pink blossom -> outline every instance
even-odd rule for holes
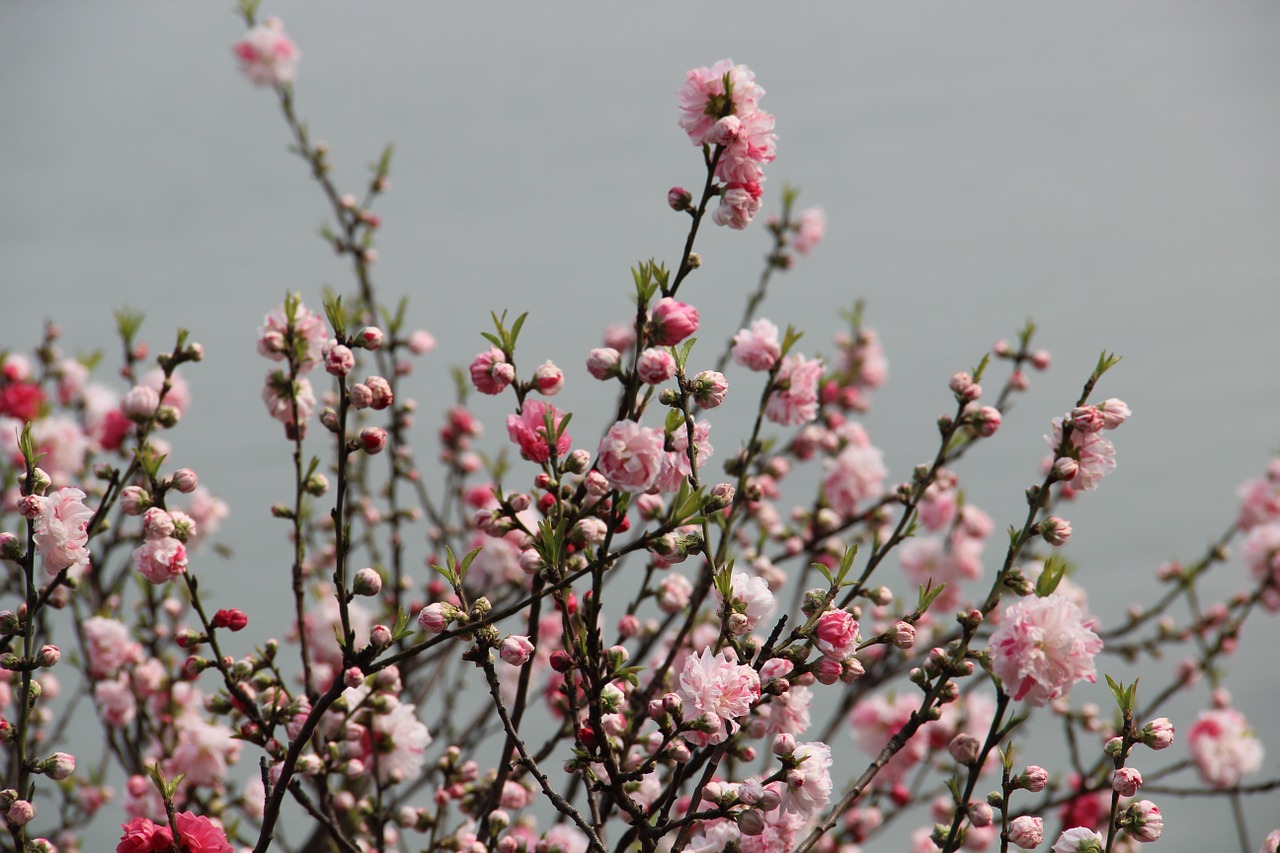
[[[764,180],[762,165],[774,161],[776,151],[775,118],[767,112],[757,109],[741,117],[733,117],[733,123],[725,135],[724,148],[716,165],[716,176],[727,184],[757,184]]]
[[[1275,482],[1268,478],[1254,478],[1242,484],[1237,493],[1241,502],[1237,523],[1240,529],[1248,531],[1259,524],[1280,520],[1280,489]]]
[[[487,350],[477,355],[469,367],[469,373],[473,386],[482,393],[488,395],[499,395],[515,378],[514,368],[507,362],[505,354],[496,347],[491,347]]]
[[[223,725],[206,722],[193,714],[184,714],[177,719],[178,742],[165,763],[166,772],[171,776],[185,774],[187,783],[200,786],[216,786],[224,781],[229,764],[237,760],[240,749],[240,741],[233,739],[231,729]]]
[[[284,33],[280,20],[269,17],[264,23],[254,27],[233,45],[233,51],[238,59],[242,73],[258,86],[281,86],[289,84],[294,80],[300,53],[288,35]]]
[[[176,815],[176,822],[183,849],[192,853],[235,853],[222,828],[205,816],[197,816],[189,812],[181,812]]]
[[[1280,850],[1280,828],[1269,833],[1266,837],[1262,846],[1258,853],[1278,853]]]
[[[116,620],[99,616],[92,616],[82,621],[80,625],[87,651],[89,675],[95,679],[113,678],[125,665],[141,660],[142,645],[133,640],[127,626]]]
[[[705,744],[722,742],[728,734],[737,730],[736,719],[748,715],[752,704],[760,698],[760,684],[758,673],[749,665],[739,664],[732,650],[727,648],[716,654],[706,647],[700,655],[690,655],[686,658],[679,679],[679,694],[683,701],[683,714],[686,721],[697,720],[706,715],[713,717],[713,731],[692,739]]]
[[[554,406],[537,400],[527,400],[519,415],[508,415],[507,428],[510,439],[520,447],[522,457],[533,462],[542,463],[548,461],[553,454],[551,439],[565,417],[565,413]],[[554,455],[562,458],[571,448],[571,436],[563,430],[555,439]],[[547,423],[549,417],[552,433],[548,432]]]
[[[814,419],[818,409],[817,387],[823,373],[823,362],[818,359],[806,359],[801,353],[785,358],[774,382],[774,388],[768,399],[765,415],[770,421],[783,425],[799,425]]]
[[[657,488],[664,493],[676,492],[692,473],[688,449],[688,430],[681,424],[671,436],[670,442],[672,450],[664,453],[662,465],[656,484]],[[700,420],[694,426],[694,454],[699,470],[704,466],[715,450],[709,440],[710,423]]]
[[[919,698],[906,694],[900,694],[889,700],[878,694],[872,697],[863,699],[856,704],[850,718],[852,734],[857,743],[868,755],[877,756],[891,737],[910,720],[912,713],[919,708]],[[927,739],[913,736],[890,760],[876,777],[875,785],[886,789],[899,782],[912,767],[925,757],[928,749]]]
[[[281,370],[268,372],[262,395],[264,403],[270,416],[284,424],[288,429],[298,423],[306,423],[310,418],[316,402],[310,381],[305,376],[294,382],[289,381],[288,374]]]
[[[184,544],[176,538],[167,536],[147,539],[133,551],[134,567],[152,583],[161,584],[173,579],[185,573],[187,568],[187,556]]]
[[[665,382],[675,375],[676,369],[675,359],[669,351],[661,348],[651,347],[642,351],[637,358],[637,373],[641,381],[650,385],[657,385]]]
[[[546,396],[553,396],[563,389],[564,383],[564,374],[554,363],[548,360],[536,369],[534,375],[534,385],[540,393]]]
[[[88,536],[87,528],[94,514],[83,502],[86,497],[84,492],[76,488],[64,487],[45,497],[37,497],[39,511],[34,520],[34,537],[42,558],[42,564],[46,573],[52,577],[64,570],[81,572],[89,567],[90,556],[87,548]]]
[[[615,423],[601,441],[598,452],[599,469],[613,488],[630,492],[645,492],[655,486],[665,458],[662,430],[641,426],[634,421],[624,420]]]
[[[1229,789],[1239,784],[1243,776],[1257,772],[1262,766],[1264,751],[1262,743],[1252,732],[1244,715],[1232,707],[1203,711],[1187,733],[1188,749],[1204,781],[1218,789]]]
[[[791,756],[798,762],[796,777],[789,777],[782,798],[781,808],[796,813],[806,819],[811,818],[828,805],[833,787],[830,771],[833,762],[830,746],[822,742],[798,743]]]
[[[652,326],[651,339],[653,343],[662,346],[671,346],[680,342],[698,330],[699,324],[699,311],[692,306],[678,301],[670,297],[664,297],[655,304],[651,311],[650,321]]]
[[[859,624],[848,611],[841,609],[833,609],[825,612],[820,616],[814,630],[813,635],[816,647],[824,656],[836,660],[841,660],[853,654],[860,639]]]
[[[755,111],[757,102],[766,92],[755,83],[754,73],[745,65],[734,65],[731,59],[723,59],[709,68],[703,67],[690,70],[677,94],[681,112],[679,123],[695,145],[713,144],[712,134],[719,119],[728,115],[742,116]]]
[[[1142,785],[1142,775],[1136,768],[1127,766],[1119,768],[1113,773],[1112,786],[1122,797],[1133,797]]]
[[[712,219],[717,225],[730,227],[735,230],[744,230],[762,207],[762,189],[759,183],[752,182],[748,183],[731,183],[726,186],[720,197],[719,205],[712,214]]]
[[[1010,823],[1008,833],[1009,841],[1023,849],[1033,849],[1039,846],[1043,841],[1043,818],[1021,815],[1013,819]]]
[[[834,459],[829,459],[824,462],[829,473],[823,482],[823,495],[828,504],[843,519],[853,518],[857,514],[859,503],[877,498],[883,493],[883,482],[888,472],[883,463],[881,451],[870,445],[868,440],[866,445],[851,443]]]
[[[119,728],[125,727],[132,723],[136,716],[137,702],[127,678],[122,676],[120,679],[99,681],[94,687],[94,697],[101,718],[107,725]]]
[[[707,370],[700,372],[693,377],[693,394],[695,402],[704,409],[710,409],[718,407],[723,401],[727,392],[727,381],[724,375],[716,371]]]
[[[547,853],[586,853],[590,845],[586,836],[574,826],[562,823],[554,826],[547,831],[544,837]],[[538,849],[542,849],[542,845],[537,845]],[[529,849],[533,849],[533,845],[529,845]]]
[[[528,636],[511,635],[504,639],[500,647],[500,656],[503,661],[513,666],[523,666],[533,655],[534,647]]]
[[[802,211],[796,218],[794,223],[795,233],[792,239],[792,246],[800,255],[808,255],[813,248],[825,237],[826,223],[825,211],[820,207],[814,207]]]
[[[1160,717],[1149,722],[1140,730],[1138,737],[1141,742],[1154,750],[1162,750],[1173,744],[1175,731],[1174,727],[1168,718]]]
[[[1142,800],[1129,806],[1119,820],[1119,825],[1125,829],[1127,833],[1137,841],[1147,843],[1156,841],[1161,837],[1163,830],[1163,818],[1157,806],[1149,800]]]
[[[1267,583],[1262,592],[1262,602],[1269,611],[1280,612],[1280,522],[1255,525],[1250,531],[1242,548],[1243,559],[1254,579],[1260,584]]]
[[[1005,610],[1001,624],[992,634],[989,645],[993,673],[1003,681],[1006,688],[1014,692],[1014,698],[1039,706],[1066,694],[1075,682],[1081,680],[1096,681],[1094,657],[1102,648],[1102,641],[1094,631],[1094,620],[1086,621],[1077,605],[1059,593],[1040,598],[1024,597]]]
[[[1100,834],[1086,827],[1076,827],[1063,831],[1052,847],[1053,853],[1103,853],[1105,842]]]
[[[263,325],[259,329],[258,350],[261,355],[275,361],[286,361],[291,351],[296,355],[298,372],[307,372],[320,362],[322,345],[330,338],[323,315],[311,312],[300,300],[296,307],[291,328],[283,305],[278,306],[264,317]]]
[[[173,844],[171,832],[168,827],[163,827],[144,817],[135,817],[128,823],[120,825],[124,832],[116,848],[116,853],[153,853],[170,850]]]
[[[150,419],[155,413],[160,403],[160,398],[158,392],[149,386],[140,384],[133,387],[123,397],[121,403],[121,409],[130,420],[137,422],[144,422]]]
[[[1072,488],[1081,491],[1091,491],[1095,489],[1103,476],[1115,470],[1116,466],[1114,446],[1099,433],[1088,433],[1073,429],[1065,452],[1078,462],[1077,475],[1071,481]],[[1044,437],[1050,448],[1056,455],[1061,448],[1063,419],[1055,418],[1052,423],[1053,427],[1052,434]]]
[[[421,773],[426,747],[433,741],[426,726],[417,718],[414,705],[401,702],[387,695],[387,706],[380,711],[369,711],[366,736],[360,741],[361,759],[367,768],[376,766],[377,777],[384,783],[416,778]],[[348,702],[353,708],[359,703],[352,698],[360,691],[368,691],[367,687],[347,689]]]
[[[734,362],[755,371],[766,371],[772,369],[780,356],[781,349],[778,327],[767,319],[759,319],[752,322],[750,329],[742,329],[733,336],[732,357]]]
[[[621,355],[617,349],[610,347],[594,348],[589,353],[587,363],[588,372],[595,378],[602,381],[618,375],[620,367]]]

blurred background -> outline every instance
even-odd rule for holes
[[[384,142],[396,144],[374,275],[383,300],[409,295],[409,326],[429,329],[440,343],[404,385],[420,406],[416,436],[425,461],[453,387],[448,370],[479,352],[490,309],[528,312],[519,363],[555,360],[570,379],[557,404],[573,411],[577,446],[593,447],[605,413],[583,363],[606,324],[629,316],[630,265],[651,257],[676,266],[687,222],[664,204],[669,185],[701,186],[701,156],[678,127],[674,93],[687,69],[730,57],[753,68],[777,119],[778,158],[767,170],[765,215],[776,210],[783,181],[801,188],[799,206],[822,205],[829,220],[828,240],[776,280],[761,315],[808,330],[800,350],[831,353],[837,313],[861,297],[889,355],[890,378],[864,422],[898,482],[934,451],[936,416],[952,407],[946,381],[1032,317],[1054,362],[1008,416],[997,439],[971,453],[959,470],[968,496],[1003,528],[1023,518],[1023,489],[1037,478],[1050,418],[1066,411],[1104,348],[1125,356],[1098,391],[1129,402],[1135,416],[1115,435],[1119,470],[1065,511],[1076,533],[1067,550],[1104,624],[1115,625],[1165,559],[1193,559],[1234,520],[1237,484],[1261,473],[1280,442],[1280,238],[1280,6],[1267,2],[867,4],[657,3],[640,6],[295,2],[266,2],[261,12],[281,16],[302,53],[295,98],[314,138],[330,143],[338,186],[358,193]],[[218,601],[268,625],[287,596],[288,545],[267,507],[291,494],[287,444],[259,400],[267,365],[253,349],[260,318],[293,289],[318,309],[322,286],[350,287],[348,267],[316,235],[328,212],[303,163],[285,151],[288,138],[272,92],[256,90],[238,74],[229,45],[243,30],[229,3],[0,4],[0,349],[30,350],[47,318],[60,324],[68,352],[116,351],[111,311],[124,305],[145,312],[152,351],[168,348],[179,324],[206,346],[206,362],[184,368],[195,402],[172,438],[177,459],[233,505],[220,537],[236,558],[192,563]],[[762,220],[741,234],[707,225],[697,244],[705,262],[681,291],[702,313],[705,350],[732,333],[769,245]],[[1280,767],[1275,617],[1259,614],[1246,629],[1226,682],[1269,750],[1264,777]],[[1197,849],[1231,832],[1225,800],[1160,801],[1174,849]],[[714,469],[740,442],[759,386],[731,373],[730,405],[713,421]],[[1247,802],[1253,846],[1275,825],[1278,797]],[[1203,687],[1167,712],[1183,732],[1208,699]],[[475,401],[496,449],[507,401]],[[1221,571],[1222,599],[1246,584],[1239,564]],[[1081,685],[1072,698],[1109,706],[1105,687]],[[1108,659],[1107,672],[1134,675]]]

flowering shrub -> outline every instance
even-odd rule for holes
[[[827,358],[799,353],[800,332],[757,316],[771,279],[820,246],[826,221],[820,209],[797,211],[792,190],[764,226],[772,245],[739,331],[723,345],[698,339],[696,238],[704,221],[744,231],[764,207],[764,167],[777,157],[775,125],[751,70],[728,60],[689,71],[678,93],[678,122],[701,156],[701,191],[672,187],[666,200],[690,227],[674,269],[650,260],[634,267],[634,318],[581,345],[587,373],[603,385],[609,417],[598,440],[548,400],[576,378],[548,360],[530,370],[517,343],[527,316],[494,315],[440,428],[439,469],[421,467],[407,434],[416,413],[410,361],[434,348],[374,286],[379,197],[388,190],[389,154],[380,157],[360,195],[334,184],[327,147],[312,141],[292,102],[300,53],[277,20],[258,21],[256,3],[245,0],[246,36],[232,48],[246,77],[275,93],[299,154],[332,207],[326,238],[350,263],[356,288],[343,296],[285,296],[258,328],[268,440],[293,458],[293,477],[271,512],[288,528],[290,614],[261,627],[199,586],[226,503],[206,492],[167,436],[182,422],[191,396],[182,375],[206,355],[181,329],[150,371],[138,315],[119,314],[124,386],[114,388],[61,351],[52,325],[28,357],[9,349],[0,361],[0,546],[8,608],[0,613],[0,709],[6,780],[0,803],[15,850],[102,849],[106,816],[121,824],[116,851],[322,850],[761,851],[877,849],[891,821],[914,821],[913,849],[1116,850],[1161,838],[1165,817],[1151,797],[1201,792],[1231,799],[1280,788],[1280,780],[1246,781],[1265,764],[1261,745],[1219,681],[1247,617],[1280,608],[1280,464],[1244,486],[1230,529],[1196,562],[1163,566],[1154,598],[1120,625],[1099,625],[1059,550],[1071,538],[1070,507],[1115,472],[1129,406],[1095,392],[1118,359],[1106,353],[1046,432],[1049,453],[1004,546],[992,542],[996,521],[966,499],[957,465],[999,434],[1009,404],[1050,361],[1028,327],[937,389],[953,408],[938,420],[938,445],[898,484],[861,420],[886,377],[886,354],[858,307]],[[1213,685],[1211,704],[1178,741],[1164,706],[1202,675]],[[483,454],[471,390],[505,403],[508,452]],[[1027,727],[1032,716],[1051,717],[1068,735],[1070,764],[1047,771]],[[1220,602],[1205,580],[1240,537],[1252,584]],[[57,751],[79,704],[91,706],[104,746],[100,756]],[[756,398],[754,419],[736,436],[709,415],[731,392]],[[1071,699],[1072,687],[1104,676],[1117,706],[1109,713]],[[1144,689],[1109,678],[1106,653],[1144,661]],[[286,848],[279,838],[286,811],[299,815],[307,840]],[[411,564],[404,545],[411,536],[428,543],[430,569]],[[1192,655],[1168,674],[1157,655],[1182,644]]]

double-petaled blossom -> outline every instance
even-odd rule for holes
[[[671,450],[664,453],[662,465],[656,484],[660,491],[668,493],[678,491],[692,473],[690,461],[688,429],[682,424],[671,435],[670,440]],[[704,421],[700,421],[695,424],[693,453],[699,469],[703,467],[715,450],[709,440],[710,423]]]
[[[615,423],[601,441],[598,452],[598,468],[613,489],[630,492],[646,492],[656,484],[666,457],[662,430],[641,426],[635,421],[623,420]]]
[[[259,334],[257,346],[260,354],[275,361],[295,360],[299,372],[307,372],[322,360],[322,347],[329,339],[327,327],[323,316],[312,312],[299,300],[294,308],[293,316],[291,321],[284,305],[278,306],[265,316]]]
[[[825,612],[820,616],[813,630],[814,644],[824,656],[836,660],[841,660],[855,653],[860,638],[859,624],[846,609],[833,609]]]
[[[197,816],[190,812],[179,812],[174,817],[180,841],[179,848],[186,853],[233,853],[234,849],[228,841],[224,830],[205,815]],[[144,817],[137,817],[122,826],[124,833],[116,848],[116,853],[167,853],[175,846],[169,826],[157,824]]]
[[[1039,706],[1066,694],[1075,682],[1081,680],[1096,681],[1094,657],[1102,648],[1103,642],[1094,631],[1094,620],[1085,618],[1077,605],[1062,595],[1055,594],[1043,597],[1024,597],[1005,610],[1000,626],[992,634],[989,644],[993,673],[1002,680],[1015,699]]]
[[[473,386],[482,393],[488,395],[498,395],[515,380],[515,368],[508,362],[504,352],[496,347],[492,347],[477,355],[469,367],[469,373]]]
[[[507,416],[507,427],[509,438],[519,446],[523,457],[533,462],[542,463],[548,461],[554,453],[559,459],[567,454],[571,446],[571,436],[560,428],[566,414],[554,406],[540,401],[526,401],[520,414]]]
[[[1264,756],[1264,746],[1251,730],[1245,715],[1232,708],[1205,710],[1187,732],[1188,749],[1203,780],[1217,789],[1229,789],[1239,784],[1243,776],[1256,772],[1261,768]]]
[[[1098,431],[1089,432],[1073,427],[1064,453],[1077,462],[1076,474],[1070,482],[1072,488],[1079,491],[1091,491],[1096,489],[1101,479],[1116,469],[1115,449],[1111,442],[1102,437],[1101,430],[1106,427],[1099,427]],[[1046,442],[1055,455],[1062,451],[1063,418],[1056,418],[1052,421],[1053,431],[1045,437]],[[1100,421],[1104,417],[1099,413]]]
[[[758,673],[751,666],[739,663],[733,651],[727,648],[717,654],[706,648],[698,655],[688,655],[679,678],[679,694],[683,702],[683,712],[685,721],[702,720],[710,731],[691,731],[687,737],[702,744],[719,743],[738,728],[737,720],[747,715],[753,705],[760,697],[760,683]]]
[[[34,496],[39,505],[38,512],[33,520],[35,542],[41,555],[43,568],[48,575],[55,576],[63,570],[76,574],[88,568],[90,559],[88,548],[88,525],[95,514],[83,502],[86,497],[84,492],[76,488],[64,487],[44,497]]]
[[[766,93],[755,82],[755,75],[746,65],[734,65],[731,59],[724,59],[709,67],[696,68],[687,72],[685,80],[677,93],[681,111],[680,126],[686,131],[694,145],[714,144],[713,136],[719,119],[731,115],[740,117],[756,112],[758,99]]]
[[[830,745],[820,742],[798,743],[791,757],[798,765],[786,774],[786,786],[782,791],[781,808],[799,815],[806,819],[813,817],[828,805],[833,787],[830,771],[833,762]]]
[[[754,630],[759,621],[771,615],[776,607],[776,602],[765,578],[741,572],[733,572],[731,578],[731,600],[728,604],[730,612],[742,614],[745,618],[745,631]],[[718,586],[715,590],[722,613],[726,604]]]
[[[883,492],[883,483],[887,473],[880,450],[872,445],[864,430],[860,428],[850,434],[854,437],[839,455],[824,462],[828,472],[823,482],[823,496],[831,508],[843,519],[853,518],[857,513],[860,503],[880,497]]]
[[[680,342],[698,330],[700,317],[698,310],[692,306],[669,297],[665,297],[657,301],[652,309],[650,318],[652,342],[660,346],[671,346]]]
[[[239,61],[241,71],[257,86],[279,86],[291,83],[295,77],[300,54],[295,44],[283,30],[281,22],[276,18],[268,18],[263,23],[251,29],[233,45],[233,51]]]
[[[818,359],[809,359],[799,353],[785,358],[775,378],[773,389],[766,404],[765,415],[772,422],[783,425],[799,425],[815,419],[818,409],[818,385],[823,373],[823,362]]]
[[[780,357],[781,349],[778,326],[766,319],[758,319],[752,322],[750,328],[738,331],[733,338],[733,347],[731,353],[734,362],[754,371],[767,371],[773,368]]]

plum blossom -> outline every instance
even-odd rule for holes
[[[1066,453],[1077,462],[1078,466],[1076,475],[1070,482],[1072,488],[1080,491],[1091,491],[1095,489],[1103,477],[1116,469],[1115,447],[1098,432],[1087,432],[1077,429],[1072,429]],[[1045,436],[1046,443],[1056,455],[1062,445],[1063,418],[1055,418],[1052,423],[1053,429],[1051,435]]]
[[[799,779],[790,780],[782,795],[781,808],[798,814],[807,819],[813,817],[828,805],[833,787],[830,771],[833,762],[830,745],[819,742],[797,744],[793,757],[798,763]]]
[[[45,497],[34,497],[39,503],[39,511],[34,520],[34,537],[42,558],[42,565],[47,575],[54,576],[65,569],[78,575],[89,567],[90,556],[87,547],[88,535],[87,528],[94,514],[83,502],[86,497],[84,492],[76,488],[64,487]]]
[[[1077,605],[1062,595],[1054,594],[1043,597],[1024,597],[1005,610],[1000,626],[992,634],[989,645],[993,673],[1001,679],[1017,700],[1025,699],[1032,705],[1040,706],[1067,693],[1073,683],[1080,680],[1096,681],[1094,657],[1102,648],[1103,642],[1094,631],[1095,621],[1086,620]]]
[[[772,422],[783,425],[801,425],[815,418],[818,408],[817,386],[822,376],[823,364],[820,359],[808,359],[800,354],[785,357],[775,379],[774,387],[766,405],[765,416]]]
[[[294,309],[292,324],[289,319],[285,305],[278,306],[265,316],[259,331],[257,347],[260,354],[274,361],[286,361],[292,353],[296,359],[298,372],[302,373],[310,370],[322,360],[322,348],[329,336],[324,316],[311,311],[299,300]]]
[[[670,297],[665,297],[657,301],[652,309],[650,321],[652,328],[651,338],[654,344],[661,346],[673,346],[696,332],[699,326],[699,312],[695,307],[678,301]]]
[[[665,452],[656,485],[659,490],[666,493],[676,492],[692,473],[688,449],[688,432],[682,424],[672,433],[670,441],[672,449]],[[715,451],[709,440],[710,424],[706,421],[700,421],[695,424],[694,433],[694,455],[700,470]]]
[[[750,712],[751,705],[760,698],[760,683],[758,673],[749,665],[739,664],[735,655],[729,647],[716,654],[706,647],[700,655],[691,655],[685,660],[679,679],[679,693],[684,703],[684,719],[688,721],[704,718],[712,725],[712,732],[692,732],[689,736],[703,745],[721,742],[739,727],[735,721]]]
[[[507,416],[507,427],[509,438],[520,447],[522,456],[528,460],[539,463],[548,462],[553,452],[551,437],[547,429],[547,421],[549,416],[553,430],[558,430],[566,414],[554,406],[537,400],[530,400],[525,402],[521,413]],[[554,454],[561,459],[571,448],[571,437],[565,430],[555,438]]]
[[[636,421],[624,420],[615,423],[601,441],[599,448],[599,469],[612,487],[626,492],[646,492],[656,484],[665,459],[662,431],[654,428],[642,427]]]
[[[766,371],[772,369],[780,357],[781,349],[778,326],[766,319],[758,319],[753,321],[749,329],[740,330],[733,337],[732,357],[734,362],[754,371]]]
[[[128,628],[117,620],[94,615],[82,621],[81,626],[87,653],[89,675],[95,679],[113,678],[125,665],[138,662],[142,656],[142,645],[132,638]]]
[[[1188,749],[1203,780],[1217,789],[1227,789],[1237,786],[1244,775],[1257,772],[1262,766],[1264,751],[1262,743],[1252,732],[1244,715],[1233,708],[1205,710],[1187,732]]]
[[[859,503],[877,498],[883,493],[883,482],[888,473],[879,449],[871,445],[864,431],[859,430],[862,441],[850,442],[836,458],[825,460],[828,474],[823,483],[823,495],[832,509],[844,519],[853,518],[857,513]]]
[[[744,230],[763,206],[762,196],[763,192],[759,183],[755,182],[728,184],[721,195],[719,205],[712,214],[713,221],[718,225],[727,226],[735,230]]]
[[[884,695],[878,694],[856,704],[850,716],[851,732],[856,742],[868,755],[877,756],[889,739],[910,720],[912,713],[919,708],[919,699],[905,693],[887,700]],[[900,781],[911,768],[926,756],[928,748],[926,738],[912,737],[889,761],[875,779],[876,786],[888,788]]]
[[[252,28],[233,45],[233,51],[239,61],[241,71],[257,86],[282,86],[293,82],[300,53],[294,43],[284,31],[280,19],[268,18],[261,24]]]
[[[714,144],[712,135],[720,118],[730,115],[743,116],[754,112],[758,101],[766,92],[755,83],[755,75],[746,65],[734,65],[731,59],[723,59],[709,68],[703,67],[688,71],[684,82],[677,93],[681,112],[679,123],[689,136],[694,145]]]

